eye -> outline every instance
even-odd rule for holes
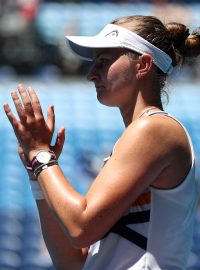
[[[100,64],[101,63],[105,63],[106,62],[106,58],[103,57],[99,59]]]
[[[95,65],[99,68],[103,68],[107,67],[111,64],[112,60],[111,56],[106,54],[107,55],[103,54],[101,55],[100,55],[95,59],[94,60]]]
[[[104,57],[103,57],[99,59],[98,63],[100,66],[104,66],[108,64],[109,61],[110,60]]]

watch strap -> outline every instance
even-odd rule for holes
[[[38,176],[41,172],[49,167],[54,165],[58,165],[58,164],[57,160],[53,160],[51,161],[47,162],[49,163],[43,164],[35,168],[34,173],[34,174],[37,178]]]

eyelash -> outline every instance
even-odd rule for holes
[[[104,66],[106,63],[107,65],[108,59],[104,58],[100,58],[102,59],[99,59],[99,65]]]

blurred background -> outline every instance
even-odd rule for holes
[[[54,269],[42,239],[35,202],[30,191],[27,175],[17,155],[17,146],[15,137],[3,111],[2,105],[8,101],[13,109],[9,91],[16,89],[18,83],[22,83],[27,87],[31,85],[35,88],[41,101],[45,113],[48,106],[54,103],[56,116],[56,131],[62,124],[66,127],[67,137],[62,156],[59,161],[64,172],[78,191],[84,194],[102,165],[103,158],[109,155],[114,144],[121,134],[124,128],[118,110],[102,106],[97,102],[95,92],[92,84],[86,81],[85,77],[89,68],[88,64],[78,59],[66,49],[65,40],[65,35],[91,35],[95,34],[114,18],[127,15],[141,14],[158,16],[163,22],[176,21],[188,25],[191,32],[200,25],[200,1],[172,1],[162,0],[142,1],[138,0],[122,1],[105,1],[76,1],[4,0],[0,0],[0,140],[0,162],[1,166],[0,175],[0,270],[16,269],[21,270],[37,270]],[[200,57],[186,62],[182,68],[174,72],[169,81],[167,87],[169,98],[164,99],[165,109],[179,119],[186,127],[190,133],[198,160],[200,155]],[[187,269],[194,270],[200,269],[200,216],[199,209],[197,209],[195,230],[192,250]]]

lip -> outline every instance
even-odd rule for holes
[[[99,90],[103,88],[104,90],[105,88],[105,86],[103,85],[95,85],[96,90]]]

